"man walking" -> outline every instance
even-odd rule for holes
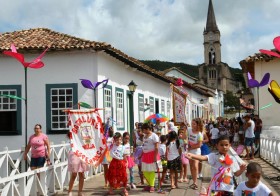
[[[245,140],[246,154],[246,158],[244,159],[249,160],[250,158],[249,148],[251,145],[251,152],[252,154],[251,159],[254,159],[254,140],[255,136],[254,134],[255,124],[253,120],[251,120],[251,115],[252,114],[248,113],[246,114],[245,114],[243,118],[244,118],[245,122],[244,126],[245,134]]]

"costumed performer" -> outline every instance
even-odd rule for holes
[[[145,178],[148,184],[148,186],[144,187],[144,191],[148,191],[152,193],[156,190],[154,189],[155,179],[155,171],[157,171],[157,167],[161,167],[160,157],[158,153],[159,139],[159,138],[154,132],[153,134],[152,128],[148,123],[144,123],[142,126],[143,133],[145,134],[144,137],[143,142],[144,142],[143,146],[142,163],[142,170]]]
[[[78,196],[83,196],[84,194],[82,193],[83,189],[84,181],[85,178],[84,173],[85,171],[89,171],[89,165],[88,165],[77,156],[76,156],[74,152],[70,149],[68,156],[68,170],[71,174],[70,180],[69,183],[68,195],[71,196],[72,196],[72,191],[75,180],[77,176],[78,173],[79,177],[79,181]],[[68,132],[67,136],[69,140],[70,139],[72,138],[72,133],[70,132]]]
[[[128,192],[126,188],[127,184],[127,180],[126,165],[127,165],[126,158],[124,152],[124,147],[122,144],[122,135],[118,132],[116,133],[115,133],[113,137],[114,139],[113,147],[111,148],[110,152],[112,159],[111,163],[110,163],[108,171],[106,176],[108,180],[110,186],[109,195],[113,195],[113,189],[118,189],[116,188],[124,187],[123,193],[126,196],[128,195]]]

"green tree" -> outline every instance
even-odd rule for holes
[[[240,104],[239,99],[239,97],[234,96],[232,92],[228,91],[227,91],[225,95],[224,93],[224,107],[235,107],[233,108],[238,109]]]

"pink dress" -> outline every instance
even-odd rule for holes
[[[71,173],[75,173],[89,171],[89,165],[84,162],[78,157],[75,155],[73,151],[70,151],[68,155],[68,171],[73,172]]]

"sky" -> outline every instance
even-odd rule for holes
[[[13,0],[5,1],[1,0],[0,23],[0,33],[9,32],[26,29],[43,27],[59,32],[94,41],[105,42],[122,51],[128,55],[137,59],[144,60],[157,60],[175,62],[181,62],[194,65],[204,63],[203,33],[206,23],[209,0],[47,0],[43,1],[33,0]],[[280,6],[280,0],[213,0],[216,21],[221,34],[222,54],[222,61],[226,63],[231,67],[240,68],[239,62],[249,56],[257,53],[259,49],[270,49],[274,48],[272,41],[274,37],[279,36],[280,24],[279,16]]]

